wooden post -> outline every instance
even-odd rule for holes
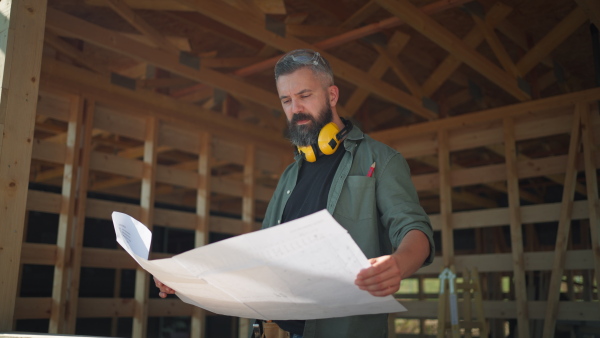
[[[583,108],[582,103],[575,106],[572,125],[568,157],[566,167],[565,179],[556,242],[555,256],[553,264],[552,272],[548,294],[543,334],[543,338],[550,338],[554,336],[560,292],[560,287],[563,273],[571,221],[571,216],[577,172],[576,165],[577,155],[580,138],[580,116]]]
[[[593,126],[591,122],[589,106],[586,105],[584,111],[582,111],[581,119],[583,135],[582,134],[583,151],[585,166],[585,170],[587,193],[588,202],[589,222],[592,250],[594,257],[594,267],[596,283],[600,284],[600,209],[600,204],[596,168],[594,158],[596,147],[593,136]]]
[[[245,155],[243,179],[242,221],[243,223],[243,233],[248,233],[252,231],[255,219],[255,209],[254,196],[255,184],[254,180],[255,170],[255,160],[256,148],[254,144],[248,144],[245,149]],[[251,324],[247,318],[239,318],[239,330],[238,334],[240,338],[246,337]]]
[[[452,213],[451,187],[450,180],[450,158],[448,142],[448,134],[446,130],[440,130],[438,133],[438,161],[440,185],[440,210],[442,234],[442,251],[444,266],[449,267],[454,264],[453,232],[453,228],[451,219]]]
[[[52,298],[53,297],[50,318],[49,333],[66,333],[65,328],[65,312],[68,295],[71,290],[68,288],[69,282],[69,266],[71,259],[72,235],[74,228],[75,206],[77,182],[78,177],[77,173],[79,162],[79,149],[82,130],[82,121],[84,105],[84,101],[82,97],[74,96],[71,100],[68,125],[66,145],[66,154],[63,172],[62,195],[61,209],[59,219],[57,241],[57,254],[55,265]]]
[[[73,237],[71,260],[69,267],[70,270],[69,291],[65,314],[66,328],[67,333],[74,334],[75,330],[77,313],[80,279],[81,259],[83,248],[83,238],[85,223],[86,204],[87,198],[90,158],[92,150],[92,136],[95,105],[95,101],[86,98],[83,120],[84,129],[82,141],[79,150],[81,152],[78,179],[77,199],[74,222],[75,226]]]
[[[154,202],[157,150],[157,128],[158,122],[156,117],[149,117],[146,121],[146,130],[144,146],[143,167],[143,175],[142,179],[140,204],[142,209],[140,221],[144,224],[151,230],[153,225]],[[135,294],[135,299],[133,325],[133,338],[142,338],[146,337],[147,321],[149,277],[148,273],[138,265],[136,271]]]
[[[0,102],[0,212],[0,268],[2,275],[0,282],[0,331],[12,330],[21,252],[31,158],[38,92],[47,1],[41,0],[5,0],[0,2],[0,49],[4,55],[0,60],[0,81],[1,85]]]
[[[199,176],[197,192],[196,209],[198,223],[195,232],[195,246],[197,247],[205,245],[209,243],[210,191],[212,147],[212,135],[209,133],[203,133],[200,138],[200,150],[198,164],[198,172]],[[191,324],[191,337],[203,338],[205,335],[206,319],[206,315],[204,310],[198,307],[194,307],[193,310]]]
[[[522,227],[517,166],[517,159],[515,133],[514,122],[513,118],[504,118],[504,127],[505,159],[506,163],[508,199],[510,215],[510,225],[514,278],[514,288],[517,308],[516,308],[518,327],[518,333],[519,337],[530,337],[527,300],[523,251]]]

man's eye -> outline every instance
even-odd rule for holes
[[[302,95],[301,98],[307,98],[311,96],[310,94],[308,95]]]
[[[290,103],[291,100],[282,100],[283,105],[284,104],[286,104]]]

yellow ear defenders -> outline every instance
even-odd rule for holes
[[[297,147],[298,151],[307,162],[315,162],[319,155],[319,151],[325,155],[331,155],[337,150],[340,144],[340,140],[344,138],[349,133],[352,128],[352,122],[342,119],[345,127],[340,131],[338,126],[335,123],[331,122],[324,126],[319,133],[317,144],[306,146]]]

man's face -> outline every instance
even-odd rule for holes
[[[290,74],[280,76],[277,82],[277,88],[288,122],[288,127],[289,137],[292,143],[297,146],[305,146],[316,143],[320,131],[323,126],[332,121],[333,115],[331,108],[329,94],[320,79],[308,68],[302,68]]]

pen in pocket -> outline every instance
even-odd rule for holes
[[[366,176],[368,177],[372,177],[376,166],[376,164],[374,161],[373,163],[370,167],[368,172]]]

